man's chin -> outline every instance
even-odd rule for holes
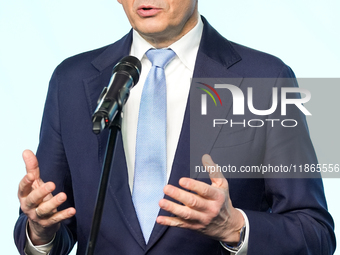
[[[157,37],[165,33],[166,28],[167,30],[166,26],[162,26],[157,20],[153,21],[148,21],[142,22],[144,23],[142,27],[140,24],[136,29],[142,36],[151,37],[157,36],[155,37]]]
[[[160,27],[149,27],[146,29],[142,30],[138,30],[136,29],[139,34],[146,40],[150,43],[155,46],[154,44],[157,44],[165,42],[170,41],[173,39],[172,35],[168,34],[165,29],[164,29]]]

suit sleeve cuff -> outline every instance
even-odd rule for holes
[[[55,238],[55,235],[53,238],[49,243],[42,245],[34,246],[29,237],[28,232],[28,220],[26,223],[26,243],[25,250],[24,250],[26,255],[48,255],[51,250],[53,246],[53,242]]]
[[[249,240],[249,227],[250,229],[248,218],[246,214],[245,214],[242,210],[235,208],[241,212],[244,218],[245,224],[245,232],[242,239],[237,247],[232,247],[222,242],[220,242],[223,248],[224,248],[230,252],[231,254],[240,255],[246,255],[247,253],[248,244]]]

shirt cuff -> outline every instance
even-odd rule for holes
[[[221,242],[220,242],[223,247],[224,248],[230,252],[230,254],[237,255],[247,255],[247,251],[249,239],[249,230],[250,226],[249,225],[249,221],[247,215],[241,210],[237,208],[235,208],[241,212],[244,218],[245,224],[245,233],[243,236],[243,242],[240,246],[236,252],[235,249],[231,249],[229,248]],[[242,241],[241,239],[240,241]]]
[[[48,243],[47,244],[34,246],[29,237],[28,232],[28,220],[26,223],[26,242],[25,249],[24,251],[26,255],[48,255],[51,250],[53,246],[53,242],[55,238],[55,234],[52,240]]]

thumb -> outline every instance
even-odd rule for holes
[[[228,183],[220,169],[217,164],[215,164],[210,155],[206,154],[202,156],[202,162],[206,169],[208,170],[210,179],[212,183],[212,187],[213,186],[220,188],[224,188],[227,189],[228,187]]]
[[[23,159],[25,163],[26,169],[27,174],[30,173],[34,175],[35,180],[37,180],[40,178],[40,174],[38,161],[36,157],[33,152],[29,150],[25,150],[22,155]]]

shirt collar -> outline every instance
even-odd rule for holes
[[[203,29],[203,23],[201,19],[200,14],[198,20],[198,21],[195,27],[186,34],[181,38],[168,47],[172,49],[180,60],[189,70],[193,72],[197,53],[202,35]],[[133,39],[131,47],[131,51],[130,54],[136,57],[141,60],[145,55],[146,51],[154,47],[143,38],[140,35],[136,30],[133,30]]]

